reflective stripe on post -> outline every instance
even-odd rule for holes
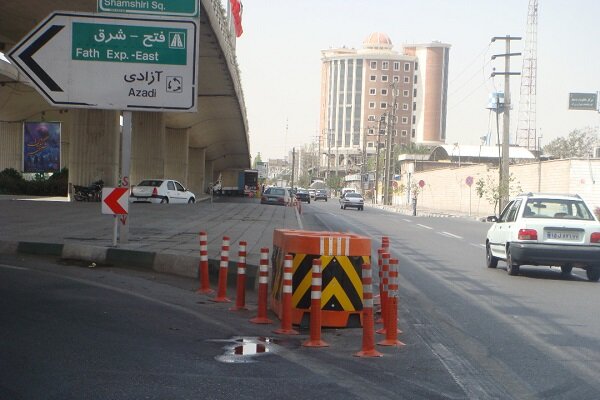
[[[259,272],[258,299],[258,303],[257,316],[249,321],[256,324],[269,324],[273,322],[267,317],[268,286],[268,260],[269,248],[261,248]]]
[[[397,259],[389,259],[390,268],[389,275],[390,278],[388,298],[388,302],[386,324],[386,336],[384,340],[378,343],[378,345],[387,346],[402,346],[405,344],[397,339],[398,331],[397,327],[398,287],[398,265],[399,263]]]
[[[385,334],[387,326],[388,310],[388,295],[389,273],[389,266],[390,254],[386,250],[382,254],[382,266],[381,270],[382,272],[381,277],[380,288],[381,314],[383,325],[384,326],[376,331],[379,334]]]
[[[291,255],[285,255],[284,262],[282,296],[282,309],[281,328],[275,330],[272,332],[280,334],[296,335],[300,333],[292,328],[292,276],[293,278],[292,263],[293,259]]]
[[[227,297],[227,279],[229,259],[229,254],[230,238],[226,236],[223,237],[221,251],[220,264],[218,282],[218,290],[217,295],[214,299],[215,302],[228,302],[232,301]]]

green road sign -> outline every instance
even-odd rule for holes
[[[151,64],[187,65],[186,29],[178,29],[170,27],[152,26],[138,26],[115,24],[104,24],[81,22],[74,22],[72,26],[73,31],[72,38],[72,59],[83,61],[104,61]]]
[[[98,12],[126,13],[146,14],[197,17],[199,14],[199,0],[98,0]]]

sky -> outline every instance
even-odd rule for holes
[[[270,158],[283,158],[291,149],[315,141],[318,134],[321,68],[321,50],[340,47],[361,48],[363,40],[372,32],[383,32],[389,36],[396,51],[402,52],[402,44],[431,42],[435,40],[450,44],[447,135],[446,144],[480,145],[482,137],[492,131],[491,138],[495,138],[495,119],[486,108],[491,92],[503,90],[504,76],[490,77],[492,70],[504,71],[504,61],[501,57],[491,62],[491,55],[505,53],[504,41],[490,42],[493,36],[522,36],[522,41],[512,41],[511,52],[524,52],[527,27],[528,0],[422,0],[414,1],[392,0],[244,0],[243,5],[243,34],[237,41],[237,56],[247,111],[251,154],[253,158],[260,152],[263,162]],[[539,0],[537,48],[537,125],[542,145],[573,130],[600,126],[600,114],[594,111],[568,111],[568,92],[590,93],[600,91],[600,25],[598,21],[600,2],[596,0]],[[521,77],[515,76],[510,80],[513,108],[511,114],[511,139],[516,135]],[[511,71],[522,71],[522,57],[511,57]]]

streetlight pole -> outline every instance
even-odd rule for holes
[[[379,193],[378,189],[379,181],[379,169],[380,147],[380,140],[382,128],[382,124],[385,124],[385,118],[386,114],[385,113],[381,115],[378,126],[377,137],[376,161],[375,182],[375,204],[378,204],[378,199]]]

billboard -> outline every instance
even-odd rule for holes
[[[569,93],[569,110],[590,110],[597,111],[597,93]]]
[[[60,146],[61,122],[24,122],[23,127],[23,173],[51,173],[60,171]]]

